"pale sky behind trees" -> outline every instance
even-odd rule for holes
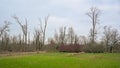
[[[60,27],[65,26],[68,28],[69,27],[73,27],[75,31],[78,35],[83,35],[87,36],[89,33],[90,28],[92,27],[90,21],[89,17],[86,14],[89,10],[92,7],[96,7],[100,9],[101,11],[100,17],[99,20],[100,20],[99,23],[100,23],[98,27],[99,33],[99,35],[101,35],[103,27],[107,25],[117,29],[120,31],[120,0],[0,0],[0,26],[2,26],[5,20],[9,21],[11,22],[10,29],[10,35],[16,35],[16,36],[22,32],[20,27],[16,21],[11,17],[15,15],[19,17],[19,18],[23,23],[24,25],[25,21],[25,17],[26,18],[28,19],[29,31],[31,35],[32,38],[34,30],[35,29],[39,28],[39,18],[41,18],[43,20],[49,13],[50,17],[48,21],[48,25],[46,33],[47,38],[49,37],[53,37],[56,29],[58,32]]]

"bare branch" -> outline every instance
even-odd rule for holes
[[[40,23],[40,27],[42,34],[43,32],[42,21],[40,17],[39,19]]]
[[[20,19],[16,16],[13,16],[13,17],[16,21],[21,27],[23,26],[19,20]]]
[[[19,18],[17,16],[13,16],[13,17],[16,21],[21,27],[22,31],[24,35],[23,34],[24,41],[25,39],[25,43],[27,43],[27,39],[28,27],[28,23],[27,25],[28,22],[26,18],[25,19],[25,23],[27,24],[23,25],[22,22],[20,22]],[[26,38],[24,38],[24,37],[25,37]]]
[[[5,23],[3,27],[0,28],[0,38],[4,32],[9,31],[8,29],[10,24],[10,22],[8,21],[4,21],[4,23]]]

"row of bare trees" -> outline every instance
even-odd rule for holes
[[[68,28],[68,31],[66,27],[61,27],[59,30],[59,32],[56,31],[54,35],[54,36],[55,37],[50,40],[54,41],[55,44],[63,45],[70,44],[78,44],[78,39],[79,41],[77,34],[75,34],[74,29],[71,27]]]
[[[5,25],[4,23],[3,27],[0,27],[0,52],[5,51],[38,51],[43,50],[47,48],[51,48],[56,50],[60,47],[58,46],[70,44],[71,45],[79,44],[80,45],[84,45],[83,51],[88,52],[120,52],[120,35],[117,29],[115,29],[109,26],[105,26],[103,29],[103,35],[100,41],[96,41],[97,39],[97,35],[99,32],[98,33],[97,28],[99,23],[100,11],[98,8],[94,7],[92,7],[86,14],[90,19],[92,26],[92,28],[90,30],[89,35],[88,37],[82,36],[77,35],[72,27],[66,28],[68,27],[63,27],[59,28],[59,31],[55,31],[54,37],[49,39],[48,40],[48,44],[46,44],[46,31],[48,23],[49,18],[49,14],[48,16],[44,18],[44,20],[39,19],[40,23],[39,29],[35,29],[34,32],[34,36],[31,41],[30,39],[30,35],[28,29],[28,21],[26,18],[25,21],[26,22],[22,22],[17,16],[13,16],[13,17],[17,24],[18,23],[21,28],[22,32],[23,33],[17,36],[10,36],[9,31],[9,27],[11,23],[9,21],[5,21]],[[26,23],[24,24],[22,23]]]
[[[34,33],[34,37],[33,40],[30,40],[30,36],[28,30],[28,21],[26,18],[25,20],[25,24],[23,24],[24,22],[23,22],[18,18],[20,17],[14,16],[13,17],[17,24],[18,23],[20,25],[22,32],[23,33],[18,36],[10,36],[9,34],[9,30],[10,22],[6,21],[5,20],[5,25],[4,23],[3,27],[0,28],[0,51],[27,51],[31,50],[32,47],[32,50],[40,50],[45,44],[46,36],[45,38],[46,32],[46,30],[48,21],[49,15],[46,17],[45,17],[44,21],[41,21],[40,19],[40,29],[36,29]],[[36,46],[33,46],[34,45]]]

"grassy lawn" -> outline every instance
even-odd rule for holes
[[[0,57],[0,68],[120,68],[120,54],[114,53],[105,53],[107,54],[103,53],[85,53],[81,54],[65,53],[41,53],[41,54],[25,55],[8,56],[4,57]]]

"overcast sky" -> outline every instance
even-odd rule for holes
[[[12,23],[10,27],[11,31],[10,32],[11,35],[17,35],[21,33],[20,27],[15,21],[12,17],[14,15],[18,16],[23,23],[24,25],[24,19],[27,18],[29,23],[29,30],[33,35],[33,31],[35,28],[39,28],[39,18],[44,19],[44,17],[50,14],[50,17],[48,22],[47,33],[46,32],[47,37],[53,37],[55,30],[58,31],[61,26],[72,27],[74,28],[75,32],[79,35],[88,35],[89,31],[91,27],[90,19],[89,18],[86,14],[92,6],[94,6],[98,7],[101,11],[100,17],[99,20],[99,31],[101,31],[103,26],[108,25],[113,26],[115,28],[119,29],[120,27],[120,0],[0,0],[0,26],[2,26],[4,21],[6,20],[11,22]]]

